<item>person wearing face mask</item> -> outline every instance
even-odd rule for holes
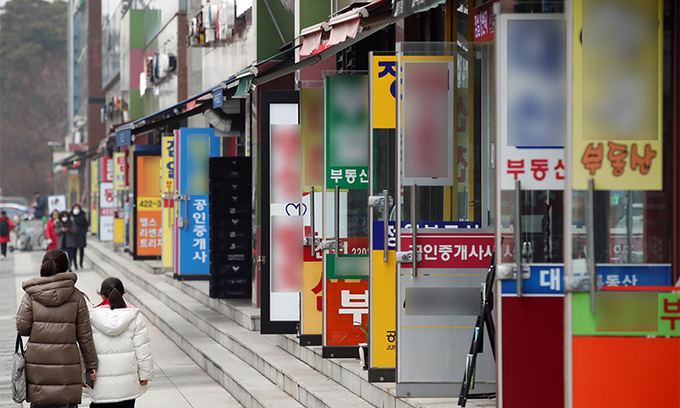
[[[51,215],[50,219],[46,222],[45,237],[48,244],[47,249],[48,251],[53,249],[57,249],[58,238],[55,229],[55,224],[59,219],[60,215],[58,210],[54,210]]]
[[[74,264],[76,270],[77,266],[74,261],[76,250],[76,242],[77,228],[75,225],[68,212],[64,211],[60,213],[60,218],[55,224],[55,229],[58,239],[58,248],[64,250],[68,255],[69,261]]]
[[[78,265],[82,270],[83,266],[84,249],[86,246],[86,236],[89,226],[89,220],[79,204],[75,204],[72,208],[71,214],[72,216],[73,222],[76,228],[75,243],[75,249],[73,260],[76,269],[78,269]]]

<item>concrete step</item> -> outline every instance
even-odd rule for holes
[[[209,281],[203,281],[179,280],[173,278],[173,273],[165,273],[166,281],[201,303],[218,312],[245,328],[252,331],[259,332],[261,327],[260,322],[260,309],[253,306],[250,299],[215,299],[209,297]]]
[[[277,346],[277,336],[264,336],[244,328],[217,311],[208,307],[157,276],[146,275],[133,265],[131,268],[121,268],[126,281],[132,281],[157,299],[209,337],[238,357],[288,394],[307,407],[352,407],[371,408],[370,404],[344,387]],[[116,267],[116,256],[112,255],[105,261],[107,266]],[[106,251],[97,250],[96,245],[92,245],[97,256],[106,257]]]
[[[116,276],[125,282],[126,294],[131,303],[140,308],[146,317],[179,347],[207,373],[233,395],[240,404],[247,408],[302,408],[302,404],[275,385],[259,372],[216,341],[209,337],[186,319],[174,311],[133,280],[129,271],[121,270],[120,266],[101,257],[101,248],[96,248],[92,248],[86,255],[90,264],[103,277]],[[138,273],[144,273],[137,267]]]

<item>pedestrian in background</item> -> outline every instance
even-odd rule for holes
[[[86,237],[89,226],[89,221],[86,215],[82,210],[80,204],[75,204],[72,208],[71,215],[76,229],[75,240],[75,246],[76,250],[74,253],[74,257],[72,260],[78,270],[78,263],[82,270],[83,266],[84,250],[86,246]]]
[[[148,383],[154,373],[148,330],[139,308],[126,304],[123,298],[125,292],[122,282],[113,276],[103,281],[99,292],[103,301],[90,311],[94,344],[99,360],[96,386],[88,390],[92,403],[89,408],[134,408],[135,400],[148,389]]]
[[[7,245],[10,241],[10,232],[14,229],[14,225],[7,215],[5,211],[1,211],[0,214],[0,260],[4,260],[6,256],[7,250]]]
[[[74,263],[76,251],[76,238],[77,230],[68,212],[62,211],[59,219],[55,224],[55,229],[58,239],[58,248],[64,251],[68,254],[69,261],[78,269],[77,264]]]
[[[47,203],[45,199],[41,195],[39,191],[36,191],[35,194],[34,201],[32,205],[34,209],[34,217],[37,219],[41,219],[44,224],[45,219]]]
[[[16,320],[17,331],[23,336],[29,337],[25,354],[26,362],[27,401],[31,403],[31,408],[74,408],[81,402],[82,382],[81,353],[86,368],[92,370],[91,379],[95,381],[98,361],[93,340],[88,309],[84,295],[74,286],[78,275],[68,272],[69,262],[66,254],[61,249],[52,249],[44,255],[40,271],[41,276],[23,282],[22,286],[26,293],[22,299]]]
[[[54,210],[51,215],[50,219],[46,222],[45,236],[47,244],[48,242],[47,250],[56,249],[58,244],[58,238],[55,229],[55,223],[59,220],[60,214],[58,210]]]

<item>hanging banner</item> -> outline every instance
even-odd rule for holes
[[[118,191],[122,191],[126,186],[126,160],[124,152],[116,152],[113,154],[114,172],[114,190]]]
[[[179,136],[179,144],[175,144],[179,154],[176,157],[177,188],[183,197],[179,204],[179,216],[175,221],[175,227],[177,231],[177,239],[178,275],[201,275],[208,279],[210,271],[209,211],[209,157],[219,157],[221,153],[221,139],[215,136],[214,128],[181,128]]]
[[[332,189],[337,185],[341,189],[367,189],[369,181],[368,176],[368,84],[368,78],[364,75],[339,75],[326,77],[326,180],[328,189]]]
[[[573,45],[574,68],[573,77],[573,189],[586,191],[589,179],[594,179],[594,187],[598,190],[662,190],[663,146],[662,90],[663,68],[663,1],[599,0],[575,0],[573,6]]]
[[[165,268],[172,268],[172,244],[173,246],[172,232],[174,224],[173,210],[174,204],[173,196],[174,192],[175,165],[175,145],[174,136],[164,136],[162,140],[162,161],[161,163],[162,169],[161,173],[162,177],[161,183],[163,204],[163,212],[162,217],[163,223],[162,263]]]
[[[101,182],[114,182],[114,163],[112,157],[103,157],[101,160],[102,165],[101,178]]]
[[[100,195],[99,199],[100,207],[99,237],[100,241],[107,242],[113,241],[114,237],[114,222],[115,216],[114,193],[113,182],[102,182],[100,185]]]
[[[134,183],[135,195],[135,224],[133,240],[133,255],[135,259],[154,258],[161,256],[162,252],[163,233],[162,228],[162,201],[160,194],[159,162],[161,158],[158,153],[144,152],[135,152],[135,178]]]

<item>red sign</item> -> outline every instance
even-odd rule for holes
[[[491,1],[481,6],[474,8],[474,42],[477,43],[489,41],[494,38],[496,17],[493,10],[494,1]]]
[[[365,324],[368,320],[369,314],[369,287],[368,280],[326,280],[326,287],[326,334],[326,346],[351,346],[367,342],[363,334],[361,325]]]
[[[112,157],[103,157],[102,160],[102,167],[103,171],[101,173],[102,178],[101,182],[113,182],[114,178],[114,163]]]
[[[451,269],[472,268],[470,269],[488,268],[494,248],[494,234],[428,234],[419,233],[417,237],[417,248],[422,257],[418,264],[418,268],[440,269],[444,268]],[[403,251],[412,251],[412,234],[402,234],[401,247]],[[405,263],[403,267],[408,268],[413,266],[409,263]]]
[[[116,213],[116,209],[114,208],[101,208],[100,211],[100,215],[103,216],[114,216]]]

